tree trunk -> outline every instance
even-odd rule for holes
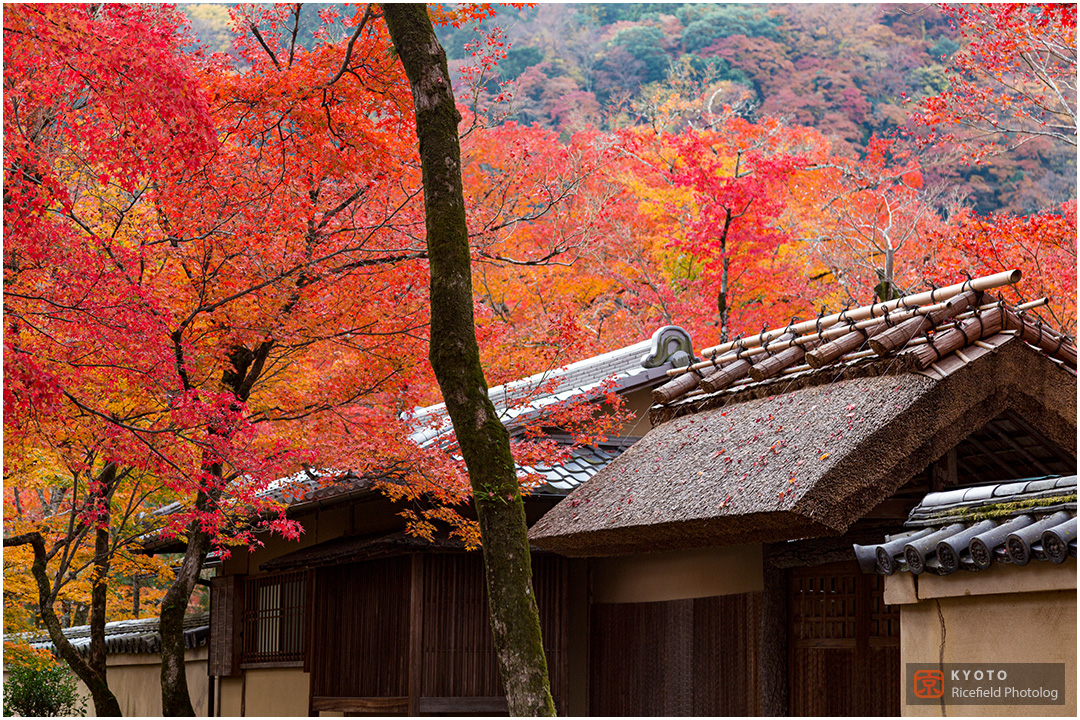
[[[159,624],[161,639],[161,664],[162,714],[168,717],[194,717],[195,713],[187,686],[183,624],[190,598],[200,574],[205,557],[210,547],[211,539],[209,535],[197,529],[197,524],[193,522],[189,529],[187,548],[181,565],[172,584],[162,600]],[[208,503],[204,494],[200,493],[195,505],[202,511]]]
[[[105,630],[107,595],[107,579],[110,566],[110,533],[107,527],[96,530],[93,582],[91,593],[90,616],[90,665],[103,681],[107,681],[107,674]]]
[[[161,669],[162,711],[164,716],[191,717],[195,715],[187,685],[183,623],[191,597],[214,537],[199,529],[198,521],[194,521],[188,526],[187,543],[184,557],[173,582],[162,601],[159,623],[161,639]],[[222,387],[232,393],[239,403],[247,402],[253,386],[263,369],[274,342],[264,341],[253,350],[238,345],[230,349],[228,366],[223,370],[221,382]],[[222,493],[222,467],[220,463],[211,463],[204,468],[217,479],[209,493],[200,491],[196,497],[195,506],[200,513],[215,512]],[[211,427],[209,432],[223,437],[221,428]]]
[[[107,683],[107,650],[105,638],[106,611],[107,605],[107,580],[111,565],[111,536],[109,528],[111,520],[110,506],[117,479],[117,465],[112,462],[106,464],[98,478],[101,488],[100,497],[97,497],[99,522],[103,522],[103,526],[98,527],[95,532],[95,547],[93,565],[91,600],[89,612],[90,632],[89,665],[102,680]]]
[[[718,297],[718,320],[720,328],[720,336],[721,342],[727,342],[730,338],[730,301],[729,297],[730,287],[730,259],[727,252],[727,239],[733,217],[730,211],[725,211],[725,221],[721,231],[719,241],[722,260],[721,285]]]
[[[395,49],[401,59],[412,88],[422,166],[430,274],[431,335],[429,355],[467,466],[481,532],[491,623],[499,667],[511,716],[554,716],[537,606],[531,583],[531,563],[524,510],[507,433],[489,399],[475,335],[470,254],[461,173],[457,112],[444,52],[435,35],[424,4],[386,4],[382,7]]]
[[[118,701],[107,685],[104,677],[99,675],[71,644],[64,635],[60,620],[53,609],[55,597],[48,575],[48,562],[43,537],[37,532],[11,538],[4,538],[4,547],[30,544],[34,552],[34,560],[31,567],[31,572],[38,586],[39,600],[39,614],[60,657],[86,686],[91,694],[94,704],[95,712],[98,717],[121,717],[122,713]]]

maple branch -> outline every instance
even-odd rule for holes
[[[366,187],[361,186],[351,195],[346,198],[337,206],[329,210],[325,213],[321,222],[316,226],[316,230],[323,230],[331,220],[346,209],[364,195],[367,191]]]
[[[170,334],[170,338],[173,344],[175,362],[178,376],[182,383],[183,389],[186,391],[191,389],[191,383],[186,369],[184,366],[184,352],[182,343],[183,337],[183,329],[183,325]]]
[[[381,13],[373,11],[371,2],[366,7],[360,22],[350,39],[348,43],[341,67],[334,76],[323,87],[328,87],[334,85],[344,74],[348,68],[354,48],[356,42],[369,20],[382,17]]]
[[[272,61],[275,67],[280,71],[281,67],[278,60],[265,41],[257,27],[253,22],[248,25],[261,46]]]
[[[476,256],[485,260],[493,262],[521,266],[539,266],[541,265],[571,267],[575,264],[576,259],[565,262],[552,261],[552,259],[568,252],[569,248],[558,246],[542,257],[528,260],[521,260],[505,256],[490,253],[483,251],[477,251]]]
[[[253,386],[261,374],[270,351],[274,344],[273,340],[268,340],[261,343],[257,349],[253,353],[254,356],[247,372],[242,380],[236,388],[234,393],[239,400],[246,402]]]
[[[288,64],[288,68],[291,68],[293,64],[300,18],[302,3],[296,3],[293,13],[294,15],[294,24],[292,30]]]
[[[395,369],[376,381],[371,386],[359,388],[348,397],[343,400],[330,403],[312,403],[290,410],[288,414],[272,416],[268,413],[281,410],[281,408],[269,408],[252,414],[248,420],[253,423],[294,421],[324,412],[334,412],[344,405],[352,403],[360,398],[374,393],[403,371],[399,369]]]

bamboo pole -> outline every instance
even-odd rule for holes
[[[706,392],[715,392],[729,386],[736,381],[748,375],[753,365],[752,361],[741,358],[735,362],[724,367],[712,376],[702,379],[701,386]],[[787,334],[777,338],[782,342],[792,338]],[[769,351],[768,345],[765,351]]]
[[[753,365],[749,370],[750,377],[756,381],[761,381],[775,376],[785,369],[794,365],[803,359],[806,354],[807,350],[812,350],[820,341],[814,339],[802,346],[794,345]]]
[[[1032,321],[1006,308],[1004,321],[1005,327],[1019,331],[1020,336],[1028,343],[1037,347],[1051,356],[1064,361],[1074,366],[1077,366],[1077,350],[1075,344],[1068,342],[1063,335],[1047,328],[1039,321]]]
[[[768,343],[769,352],[781,350],[816,339],[826,342],[847,337],[849,332],[866,329],[870,336],[875,332],[897,325],[916,315],[923,315],[945,307],[945,301],[929,305],[920,305],[920,307],[888,312],[881,317],[874,317],[854,324],[830,327],[819,332],[794,338],[788,341],[774,340]],[[708,369],[715,370],[717,366],[732,363],[737,359],[757,355],[766,352],[764,348],[757,347],[745,350],[741,349],[685,367],[678,367],[667,370],[667,377],[674,378],[696,370]],[[1017,312],[1039,308],[1050,302],[1048,298],[1042,297],[1011,308]],[[976,310],[985,310],[1008,307],[1004,300],[995,300],[980,305]],[[972,311],[965,311],[957,315],[957,319],[971,317]],[[808,357],[823,350],[824,347],[807,354]],[[820,366],[810,364],[815,368]],[[886,325],[880,326],[883,321]]]
[[[727,376],[717,377],[719,373],[726,371],[735,377],[743,377],[746,373],[739,374],[745,367],[740,363],[746,363],[745,370],[753,364],[747,357],[770,353],[790,347],[795,338],[793,334],[786,334],[771,343],[745,351],[740,350],[723,356],[694,364],[686,368],[679,368],[667,371],[667,375],[675,378],[652,391],[652,397],[655,403],[666,403],[687,393],[700,386],[706,387],[712,382],[721,387],[731,384]]]
[[[977,340],[997,333],[1003,328],[1004,310],[999,306],[978,314],[959,324],[955,328],[936,334],[933,339],[913,351],[920,369],[924,369],[953,352]]]
[[[927,314],[945,307],[946,302],[887,312],[883,317],[873,318],[840,326],[835,325],[818,333],[800,336],[788,341],[774,340],[767,344],[768,351],[778,351],[797,344],[804,344],[814,339],[826,342],[846,338],[849,333],[860,330],[866,330],[871,335],[876,332],[898,324],[914,316]],[[685,367],[669,369],[666,373],[668,377],[676,377],[688,372],[700,371],[706,369],[715,370],[717,366],[732,362],[737,359],[750,357],[763,353],[766,349],[760,346],[747,349],[741,349]],[[1024,304],[1013,307],[1014,312],[1038,308],[1048,304],[1048,298],[1043,297]],[[1008,307],[1003,299],[979,305],[978,310],[988,310],[995,307]],[[963,319],[972,316],[972,311],[965,311],[957,315],[957,319]],[[823,346],[812,352],[808,352],[807,358],[819,353],[827,346]],[[811,367],[820,367],[811,363]]]
[[[1016,269],[974,279],[949,286],[907,296],[883,303],[866,306],[799,323],[783,328],[767,331],[750,337],[727,342],[701,351],[703,357],[711,357],[737,347],[746,348],[758,346],[787,332],[798,334],[831,326],[842,321],[856,321],[878,316],[897,307],[909,307],[945,301],[958,294],[971,290],[985,291],[1017,282],[1021,279],[1021,270]]]
[[[806,354],[806,361],[809,366],[816,369],[826,366],[844,355],[857,349],[871,337],[886,331],[894,325],[887,315],[886,318],[867,323],[857,323],[850,332],[843,334],[839,338],[817,348]]]
[[[664,404],[691,391],[698,386],[701,380],[716,373],[718,368],[705,368],[704,370],[696,368],[678,375],[663,385],[652,390],[651,396],[654,403]]]
[[[954,317],[979,301],[980,293],[976,291],[967,291],[952,298],[939,310],[922,315],[915,316],[896,327],[890,329],[869,340],[867,344],[880,356],[887,355],[904,346],[911,339],[938,326],[947,319]]]
[[[873,326],[883,321],[887,321],[896,324],[910,317],[914,313],[923,312],[928,308],[940,308],[942,304],[928,306],[888,313],[884,316],[841,326],[833,326],[820,332],[796,337],[784,341],[783,337],[769,341],[765,346],[757,346],[745,349],[739,348],[718,357],[714,356],[708,359],[683,368],[674,368],[667,371],[667,376],[675,376],[705,368],[712,368],[741,359],[755,356],[767,352],[776,352],[798,344],[806,344],[813,340],[824,342],[843,336],[850,330]]]

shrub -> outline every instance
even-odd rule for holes
[[[62,663],[50,659],[44,662],[38,661],[22,664],[7,664],[8,675],[3,688],[3,716],[19,715],[28,717],[84,716],[86,708],[86,700],[77,693],[77,680]]]

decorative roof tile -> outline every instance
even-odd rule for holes
[[[996,563],[1023,566],[1034,560],[1060,564],[1069,556],[1076,557],[1076,499],[1077,479],[1074,475],[1032,479],[928,494],[912,511],[905,525],[916,529],[886,539],[878,545],[853,546],[863,571],[890,575],[898,571],[947,575],[962,569],[971,571],[986,570]]]

